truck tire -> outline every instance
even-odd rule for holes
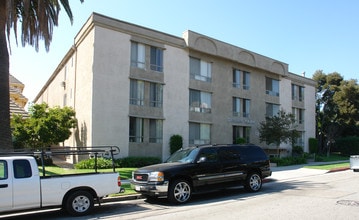
[[[246,179],[245,185],[245,189],[250,192],[257,192],[261,189],[262,185],[262,179],[260,175],[258,173],[254,172],[253,173],[249,173]]]
[[[172,203],[177,204],[186,203],[191,197],[192,193],[192,189],[191,185],[188,181],[180,179],[176,180],[175,180],[171,183],[170,184],[168,194],[168,200]]]
[[[68,197],[65,203],[65,209],[70,215],[75,216],[79,216],[86,215],[91,211],[94,206],[94,201],[93,197],[89,192],[85,191],[75,191]]]

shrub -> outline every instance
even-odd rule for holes
[[[309,138],[309,153],[311,154],[318,153],[318,140],[315,138]]]
[[[246,143],[246,139],[240,137],[235,140],[235,144],[245,144]]]
[[[132,167],[136,168],[151,165],[161,163],[161,159],[160,159],[156,157],[129,157],[125,158],[118,159],[115,161],[116,165],[116,166],[124,168],[128,167]]]
[[[285,157],[281,158],[275,157],[274,158],[270,158],[270,161],[274,163],[277,163],[278,166],[286,166],[300,164],[306,164],[307,162],[307,161],[306,157]]]
[[[172,135],[170,138],[170,154],[172,154],[181,148],[182,148],[183,144],[183,139],[181,135]]]
[[[128,158],[115,159],[114,162],[116,168],[136,168],[150,165],[154,164],[161,163],[160,159],[156,157],[126,157]],[[83,160],[76,164],[75,163],[75,168],[78,169],[94,169],[95,167],[95,158],[91,158],[89,159]],[[99,169],[103,169],[112,168],[112,160],[110,159],[102,158],[98,158],[97,161],[97,168]]]
[[[358,155],[359,153],[359,137],[353,136],[349,137],[344,137],[336,139],[335,145],[332,149],[332,151],[341,152],[341,154],[349,156],[350,155]]]
[[[95,169],[95,158],[89,158],[91,159],[83,160],[81,161],[76,164],[75,163],[75,168],[78,169]],[[111,159],[101,158],[97,158],[97,168],[99,169],[103,169],[112,168],[112,161]]]

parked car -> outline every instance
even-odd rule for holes
[[[61,207],[73,216],[87,215],[92,209],[95,202],[100,203],[100,199],[110,194],[119,193],[121,190],[121,183],[119,174],[113,167],[113,172],[101,173],[97,172],[97,168],[95,166],[95,172],[89,173],[62,175],[53,175],[49,176],[45,175],[45,168],[44,164],[40,164],[42,167],[43,175],[40,174],[38,165],[36,160],[36,156],[28,156],[17,153],[12,154],[8,153],[0,154],[0,213],[18,212],[33,209],[41,209],[55,207]],[[64,150],[57,155],[66,154],[85,154],[93,153],[97,154],[106,152],[102,150],[84,150],[76,151]],[[41,154],[41,162],[45,155],[43,151]]]
[[[169,157],[165,163],[148,166],[140,168],[133,172],[132,176],[131,185],[133,189],[147,197],[167,197],[170,202],[175,203],[184,203],[190,200],[192,194],[198,192],[206,190],[221,189],[234,186],[243,185],[245,189],[251,192],[256,192],[260,190],[262,186],[262,179],[271,176],[270,162],[265,152],[259,146],[251,145],[237,145],[232,144],[228,145],[206,145],[190,147],[179,150]]]

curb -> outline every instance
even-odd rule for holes
[[[107,197],[102,199],[101,202],[102,203],[114,202],[123,201],[132,200],[141,199],[144,197],[140,194],[131,194],[133,195],[128,195],[112,197]]]
[[[348,167],[344,167],[346,168],[335,168],[328,171],[327,173],[337,172],[341,171],[345,171],[351,169]]]

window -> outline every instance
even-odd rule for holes
[[[150,106],[153,107],[162,107],[163,101],[163,85],[161,84],[154,83],[150,83]]]
[[[240,88],[240,81],[241,71],[237,69],[234,69],[233,72],[233,87],[236,88]]]
[[[136,80],[131,79],[130,82],[130,104],[135,105],[144,105],[144,81]]]
[[[131,44],[131,66],[139,68],[145,69],[145,45],[139,43],[133,42]]]
[[[240,116],[240,109],[241,109],[240,107],[241,99],[239,98],[234,97],[233,100],[233,116]]]
[[[8,178],[7,162],[5,161],[0,161],[0,180],[3,180]]]
[[[143,118],[130,117],[129,132],[129,141],[132,142],[142,143],[143,141],[143,132],[144,122]]]
[[[190,95],[189,99],[190,111],[194,112],[211,113],[211,93],[204,92],[196,90],[190,90],[189,97]]]
[[[193,79],[202,81],[211,82],[211,71],[212,73],[211,66],[212,66],[211,63],[207,62],[201,60],[196,58],[190,57],[190,78]]]
[[[299,101],[304,101],[304,87],[300,86],[299,87]]]
[[[235,97],[233,99],[233,116],[249,117],[250,115],[250,100],[248,99],[243,99]]]
[[[250,100],[248,99],[243,99],[243,117],[249,117],[250,115]]]
[[[162,72],[163,72],[163,50],[159,48],[151,46],[150,53],[150,69],[155,71]]]
[[[243,75],[243,89],[245,90],[249,90],[250,88],[250,74],[249,72],[245,72],[244,70]]]
[[[297,139],[295,145],[300,146],[302,146],[303,148],[304,144],[304,136],[305,132],[301,131],[299,131],[299,135],[300,135]]]
[[[243,138],[246,142],[246,143],[250,143],[250,129],[251,129],[250,127],[240,126],[233,126],[233,143],[237,143],[237,141],[239,138]]]
[[[199,153],[199,155],[198,159],[202,157],[206,158],[204,162],[205,163],[216,163],[218,160],[218,154],[216,149],[214,148],[206,148],[202,149]]]
[[[279,81],[277,80],[266,77],[266,94],[273,96],[279,96]]]
[[[233,72],[233,87],[238,88],[240,88],[241,80],[242,82],[242,88],[245,90],[249,90],[250,88],[250,73],[245,71],[237,70],[239,69],[234,69]]]
[[[14,173],[14,177],[17,178],[28,178],[32,176],[32,173],[30,164],[28,160],[20,159],[19,160],[15,160],[13,161]]]
[[[189,123],[189,143],[192,144],[209,144],[210,142],[210,125],[208,124],[193,123]]]
[[[162,141],[163,137],[162,136],[163,134],[162,127],[163,129],[162,120],[154,119],[150,119],[149,122],[149,142],[152,143],[162,143]]]
[[[299,86],[294,84],[292,84],[292,100],[294,100],[303,101],[304,99],[304,88],[303,86]]]
[[[268,117],[272,117],[277,115],[279,111],[279,106],[278,104],[266,103],[266,116]]]
[[[292,113],[295,117],[296,122],[299,124],[303,124],[304,122],[304,109],[296,108],[292,108]]]

